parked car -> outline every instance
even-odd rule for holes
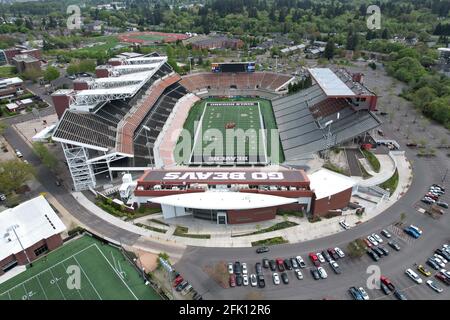
[[[313,268],[311,268],[310,271],[312,275],[315,280],[319,280],[320,279],[320,275],[317,269]]]
[[[243,284],[243,279],[242,275],[238,274],[240,275],[236,275],[236,282],[237,286],[242,286]]]
[[[18,158],[22,158],[23,156],[21,152],[17,149],[15,149],[15,153]]]
[[[380,259],[379,258],[378,254],[374,251],[368,248],[366,251],[369,256],[376,262]]]
[[[420,284],[424,281],[410,268],[409,268],[405,270],[406,275],[410,278],[415,282],[418,284]]]
[[[342,228],[346,230],[350,228],[349,224],[344,221],[345,220],[340,220],[339,223]]]
[[[321,278],[324,279],[326,279],[328,275],[327,274],[326,270],[322,267],[318,267],[317,269]]]
[[[332,259],[329,263],[331,267],[336,274],[340,274],[341,272],[340,266],[333,260]]]
[[[263,273],[261,263],[260,264],[259,262],[255,264],[255,268],[256,274],[261,274]]]
[[[286,269],[287,270],[291,270],[293,269],[291,264],[290,259],[284,259],[284,265]]]
[[[394,296],[399,300],[408,300],[405,294],[397,290],[394,291]]]
[[[251,274],[250,277],[250,282],[252,287],[256,287],[257,285],[257,278],[255,274]]]
[[[242,271],[240,262],[238,261],[237,260],[234,264],[234,272],[236,275],[241,274]]]
[[[450,279],[443,274],[444,273],[438,272],[440,273],[436,273],[435,276],[437,279],[441,281],[448,286],[450,285]]]
[[[276,269],[276,264],[275,260],[271,259],[270,261],[269,259],[269,267],[271,271],[275,271]]]
[[[228,263],[228,272],[229,274],[233,274],[234,273],[233,264],[234,263]]]
[[[378,244],[378,243],[375,239],[374,237],[370,236],[368,236],[367,239],[373,246],[377,246]]]
[[[426,282],[428,286],[436,292],[438,293],[442,293],[443,291],[443,289],[436,284],[433,280],[427,280]]]
[[[264,246],[265,247],[260,247],[256,249],[256,253],[260,254],[263,253],[269,252],[270,249],[268,247]]]
[[[176,288],[177,293],[178,292],[181,292],[183,289],[187,287],[189,283],[186,281],[182,281]]]
[[[435,252],[435,253],[440,255],[446,259],[446,260],[450,261],[450,253],[449,253],[445,250],[440,249],[436,249]]]
[[[383,240],[378,234],[374,233],[371,235],[379,244],[384,242],[383,241]]]
[[[245,275],[249,274],[248,273],[247,265],[246,263],[242,263],[242,273]]]
[[[267,268],[265,269],[269,268],[269,259],[267,258],[263,258],[262,263],[263,268]]]
[[[295,269],[294,272],[298,280],[302,280],[303,279],[303,275],[301,271],[299,270],[301,269]]]
[[[394,289],[395,291],[395,287],[394,285],[389,278],[383,275],[381,275],[380,278],[381,283],[385,284],[389,289],[393,291]]]
[[[336,260],[340,258],[335,249],[331,248],[327,249],[327,250],[329,254],[332,258],[332,260]]]
[[[433,257],[430,258],[441,268],[445,268],[445,263],[444,265],[443,261],[438,258],[433,256]]]
[[[323,250],[322,253],[323,256],[327,262],[331,262],[329,261],[333,260],[329,253],[325,250]]]
[[[285,268],[283,260],[281,258],[277,258],[276,260],[277,266],[279,271],[281,272],[285,271]]]
[[[444,258],[444,257],[440,255],[435,253],[434,256],[436,258],[440,260],[445,264],[449,262]]]
[[[435,203],[437,204],[435,205],[437,205],[443,208],[448,209],[449,207],[448,203],[439,201]]]
[[[419,234],[413,229],[409,227],[403,229],[405,233],[414,238],[417,239],[420,237],[420,234]]]
[[[369,300],[370,298],[366,291],[365,291],[363,287],[359,287],[358,290],[363,298],[365,300]]]
[[[236,285],[236,276],[235,274],[231,274],[229,278],[229,283],[230,287],[235,287]]]
[[[260,288],[264,288],[265,286],[265,279],[263,275],[262,274],[258,274],[260,275],[257,275],[258,283],[258,287]]]
[[[439,266],[433,259],[429,258],[426,262],[426,264],[433,268],[433,269],[438,270],[439,268]]]
[[[247,274],[244,274],[243,277],[243,284],[244,286],[248,286],[249,284],[249,279]]]
[[[430,271],[423,266],[422,265],[418,265],[417,268],[417,270],[425,276],[428,277],[429,277],[433,274]]]
[[[386,256],[389,255],[389,251],[383,246],[379,245],[381,246],[378,246],[378,248],[383,254],[384,255]]]
[[[284,284],[288,284],[289,282],[288,276],[286,272],[284,272],[281,274],[281,278]]]
[[[393,241],[391,241],[387,243],[389,244],[387,245],[391,246],[394,250],[399,251],[401,250],[401,247],[398,245],[399,244]]]
[[[298,263],[296,259],[297,258],[291,258],[290,260],[292,268],[294,269],[298,269],[299,267]]]
[[[432,199],[427,199],[429,198],[425,197],[421,199],[421,203],[422,202],[429,205],[433,204],[433,203]]]
[[[320,266],[320,262],[316,254],[312,253],[309,253],[309,256],[311,260],[313,263],[313,265],[317,267]]]
[[[391,234],[386,230],[384,228],[381,232],[382,235],[388,239],[392,238],[391,237]]]
[[[384,254],[382,250],[377,247],[374,246],[372,249],[380,258],[384,256]]]
[[[417,227],[418,226],[410,225],[409,228],[413,229],[415,231],[420,235],[422,235],[422,230]]]
[[[335,247],[334,249],[340,258],[344,258],[345,257],[345,253],[338,247]]]
[[[350,295],[354,298],[352,299],[359,300],[364,300],[364,299],[359,290],[355,287],[350,287],[349,290]]]
[[[368,248],[370,248],[374,245],[367,239],[365,238],[363,239],[362,239],[365,244]]]
[[[325,259],[324,258],[320,252],[319,252],[317,253],[316,254],[317,258],[319,259],[320,263],[325,263]]]
[[[278,274],[279,273],[273,273],[272,278],[273,276],[273,282],[275,285],[279,285],[280,283],[280,278]]]
[[[301,268],[305,268],[306,266],[306,264],[301,256],[297,256],[296,259],[300,267]]]
[[[381,283],[380,286],[381,289],[385,295],[387,295],[391,293],[390,289],[383,283]]]

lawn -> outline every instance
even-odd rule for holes
[[[104,243],[89,236],[83,236],[82,238],[72,241],[34,262],[32,267],[5,282],[0,285],[0,300],[128,300],[157,300],[161,299],[151,287],[145,285],[141,276],[134,267],[117,248]],[[78,273],[80,277],[79,287],[76,281],[71,281]]]
[[[390,192],[391,196],[394,193],[398,185],[399,179],[398,170],[396,169],[394,173],[390,179],[389,179],[378,186]]]
[[[0,69],[0,78],[9,78],[17,76],[16,72],[16,68],[13,66],[1,66]]]

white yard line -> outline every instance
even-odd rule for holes
[[[199,125],[197,128],[194,138],[194,142],[190,156],[188,160],[188,162],[191,162],[192,156],[194,152],[197,142],[198,136],[203,126],[203,124],[202,126],[204,116],[207,108],[208,103],[205,103],[203,112],[201,117],[199,121]],[[203,145],[201,151],[203,156]]]
[[[267,163],[268,162],[267,147],[266,131],[267,129],[265,128],[261,110],[259,101],[258,103],[258,107],[260,120],[260,130],[262,130],[263,147],[264,149],[265,163]],[[259,148],[258,149],[259,151]]]
[[[106,257],[104,254],[97,245],[96,243],[95,245],[98,250],[99,251],[110,266],[128,289],[133,296],[134,296],[135,300],[140,300],[137,297],[124,280],[119,274],[116,269],[114,269],[110,262]]]
[[[100,300],[104,300],[102,298],[97,291],[95,287],[92,283],[90,279],[87,275],[86,273],[79,262],[76,258],[75,256],[74,258],[75,260],[79,266],[83,273],[87,279],[89,283],[92,287],[98,296]],[[98,248],[95,243],[95,245],[97,248],[98,250]]]
[[[84,299],[84,298],[81,294],[80,290],[77,288],[75,288],[83,301]],[[63,267],[67,270],[66,266],[65,266],[63,262]],[[76,260],[75,257],[74,259]],[[80,267],[81,269],[81,266]]]
[[[59,282],[55,280],[55,282],[60,292],[64,299],[65,301],[66,299],[66,298],[61,289],[58,283]],[[52,275],[53,279],[57,279],[56,278],[53,273],[50,267],[49,270]]]
[[[39,279],[39,277],[36,278],[42,291],[44,294],[46,300],[48,300],[48,298],[44,289]]]

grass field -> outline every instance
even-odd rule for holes
[[[5,282],[0,285],[0,300],[159,300],[160,298],[152,288],[145,285],[144,281],[135,269],[117,248],[101,242],[87,235],[79,239],[72,241],[34,262],[32,267]],[[71,288],[69,278],[73,279],[73,272],[69,268],[80,268],[80,287]]]
[[[167,37],[161,36],[163,35],[149,34],[142,34],[144,35],[139,35],[132,37],[134,38],[146,41],[158,41],[158,42],[163,40]]]
[[[227,99],[213,98],[200,101],[192,107],[183,128],[190,133],[192,139],[191,143],[193,147],[193,154],[187,157],[183,157],[185,162],[187,158],[193,163],[197,163],[211,159],[206,157],[202,156],[202,150],[207,151],[211,150],[213,146],[222,146],[210,152],[206,152],[210,156],[219,158],[213,159],[220,163],[225,156],[238,156],[238,163],[261,163],[272,162],[276,163],[284,161],[284,158],[279,140],[274,144],[276,150],[272,150],[272,138],[270,132],[271,129],[277,129],[271,104],[269,100],[254,98],[239,98]],[[227,133],[234,133],[238,129],[245,131],[250,129],[254,130],[255,136],[250,134],[240,139],[230,140],[226,140]],[[223,143],[218,143],[213,132],[207,130],[216,128],[221,134],[224,139]],[[202,131],[196,130],[195,125],[196,122],[201,123]],[[236,102],[240,104],[244,103],[247,105],[226,105],[223,103],[234,103]],[[233,124],[233,129],[227,129],[227,124]],[[238,149],[239,144],[244,145],[244,149]],[[277,154],[277,157],[273,157],[272,151]],[[235,162],[228,159],[229,161],[224,160],[223,162]],[[268,131],[259,131],[263,128]]]

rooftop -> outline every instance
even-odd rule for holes
[[[40,196],[23,203],[15,207],[2,212],[0,215],[0,234],[2,238],[0,248],[0,261],[9,256],[22,251],[22,247],[27,248],[41,240],[63,232],[66,228],[55,212],[43,196]]]
[[[317,199],[325,198],[337,193],[341,192],[353,187],[357,183],[353,179],[326,169],[321,169],[309,175],[310,180],[311,182],[310,187],[315,193]]]
[[[354,92],[336,75],[333,71],[328,68],[312,68],[308,70],[311,75],[325,93],[327,96],[338,97],[345,97],[349,96],[351,97],[355,96]]]

